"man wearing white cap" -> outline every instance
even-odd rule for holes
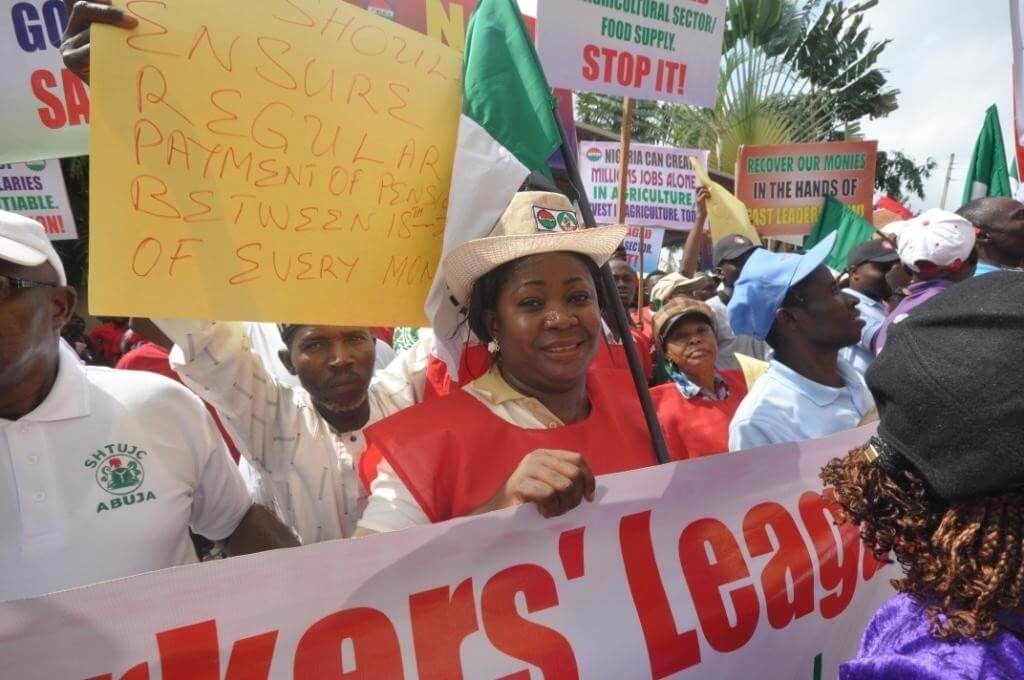
[[[230,553],[243,553],[298,544],[292,535],[266,508],[253,504],[243,481],[209,415],[198,398],[174,382],[152,374],[82,366],[73,351],[59,342],[61,328],[74,310],[76,294],[67,284],[62,264],[38,222],[0,210],[0,601],[41,595],[53,591],[197,561],[188,529],[214,540],[225,540]]]
[[[959,282],[972,278],[977,264],[976,236],[973,224],[956,214],[936,209],[932,209],[904,222],[899,234],[898,253],[902,264],[912,275],[909,293],[891,312],[876,335],[874,347],[876,355],[883,350],[891,326],[905,319],[911,311]]]

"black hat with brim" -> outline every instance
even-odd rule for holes
[[[868,262],[883,264],[899,262],[899,254],[891,242],[880,239],[873,239],[860,244],[852,249],[848,255],[847,262],[847,267],[855,267]]]

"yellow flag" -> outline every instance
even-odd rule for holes
[[[744,354],[736,352],[734,355],[738,362],[743,373],[748,390],[752,388],[756,381],[762,377],[767,371],[769,365],[768,362],[754,358]]]
[[[702,185],[709,189],[710,195],[707,206],[713,243],[717,243],[721,239],[730,234],[740,234],[746,236],[755,244],[761,244],[761,240],[755,228],[749,218],[749,214],[745,205],[729,191],[711,179],[695,157],[690,157],[690,162]]]

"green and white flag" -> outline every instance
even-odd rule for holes
[[[465,242],[488,234],[526,177],[535,171],[551,177],[547,160],[561,142],[554,111],[555,101],[540,65],[515,0],[482,0],[471,18],[466,37],[463,73],[463,108],[460,120],[450,190],[442,257]],[[467,340],[468,328],[458,326],[458,312],[445,285],[443,268],[439,266],[424,308],[435,329],[435,354],[447,364],[451,376],[456,379],[461,349]]]
[[[992,104],[986,112],[985,119],[977,140],[965,181],[962,204],[966,204],[972,200],[989,196],[1010,197],[1012,193],[1010,185],[1002,136],[996,106]]]
[[[822,212],[816,225],[804,242],[804,248],[809,249],[833,232],[838,232],[837,241],[825,264],[836,271],[846,270],[849,253],[857,246],[871,239],[875,232],[871,224],[833,196],[829,195],[825,199]]]

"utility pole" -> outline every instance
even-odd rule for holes
[[[940,202],[940,209],[945,210],[945,208],[947,197],[955,155],[951,153],[947,170]]]

